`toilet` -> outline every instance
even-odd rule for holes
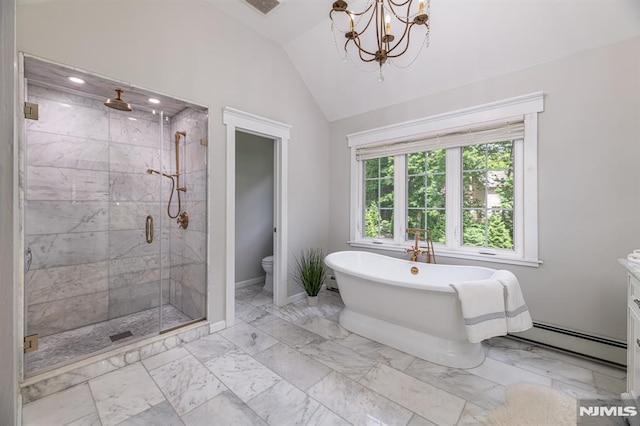
[[[262,266],[266,274],[265,283],[263,287],[263,290],[273,294],[273,254],[262,259]]]

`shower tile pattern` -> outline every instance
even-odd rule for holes
[[[112,349],[119,345],[134,342],[140,340],[141,336],[147,336],[157,331],[159,320],[159,307],[157,307],[124,316],[43,337],[39,341],[39,346],[37,351],[30,353],[26,360],[28,371],[36,371],[65,364],[80,357],[85,356],[101,351]],[[170,326],[177,326],[191,319],[171,305],[167,304],[162,306],[162,316],[165,323]],[[130,331],[132,336],[113,342],[110,337],[124,331]]]
[[[466,370],[444,367],[422,360],[348,332],[336,333],[335,310],[342,307],[336,294],[323,291],[320,296],[321,309],[308,307],[305,300],[282,308],[258,303],[262,289],[258,285],[238,291],[237,326],[187,342],[183,341],[167,351],[131,364],[126,368],[91,379],[72,388],[24,405],[24,426],[36,425],[41,418],[55,419],[51,426],[73,424],[109,425],[121,420],[120,425],[207,425],[211,424],[256,425],[476,425],[485,423],[488,412],[504,403],[506,387],[519,382],[527,382],[558,389],[575,398],[610,398],[625,390],[624,370],[507,338],[496,338],[483,342],[488,357],[480,367]],[[129,383],[131,396],[116,418],[114,414],[120,407],[118,397],[105,397],[102,390],[125,382]],[[317,331],[323,325],[332,328],[308,340],[310,332],[296,324],[313,323]],[[248,330],[258,335],[255,346],[245,337]],[[327,321],[310,321],[318,317]]]
[[[187,108],[173,125],[167,120],[161,124],[159,115],[144,111],[122,112],[105,108],[102,101],[30,83],[27,87],[27,101],[39,104],[40,120],[26,120],[26,149],[24,156],[26,170],[25,219],[26,246],[32,250],[33,260],[25,281],[27,334],[38,333],[40,338],[157,307],[171,302],[188,315],[187,319],[204,317],[205,283],[206,181],[206,148],[198,143],[207,133],[206,115]],[[186,150],[187,156],[181,161],[189,189],[185,206],[194,206],[189,231],[178,230],[173,220],[167,217],[166,205],[171,187],[169,179],[145,173],[148,168],[170,172],[175,166],[171,129],[183,126],[194,139]],[[155,239],[151,245],[145,242],[145,220],[148,214],[154,217]]]
[[[208,118],[206,114],[189,107],[171,118],[171,137],[173,138],[176,132],[186,131],[186,137],[180,137],[180,185],[186,187],[187,191],[182,194],[182,207],[189,215],[189,224],[186,230],[179,228],[176,220],[171,220],[171,274],[170,299],[171,303],[193,319],[203,318],[206,313],[205,307],[206,261],[207,198],[206,171],[207,147],[201,144],[201,140],[206,140]],[[175,171],[175,144],[172,138],[170,145],[171,159],[169,169]]]

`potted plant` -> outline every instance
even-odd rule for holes
[[[327,270],[324,261],[324,254],[322,249],[312,249],[304,250],[299,258],[296,258],[296,264],[294,274],[294,278],[299,285],[307,292],[309,306],[317,306],[318,302],[318,295],[327,275]]]

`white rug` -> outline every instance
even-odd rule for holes
[[[577,408],[576,400],[560,391],[548,387],[526,383],[519,383],[508,387],[505,394],[505,404],[488,413],[485,424],[495,426],[575,426],[577,421]]]

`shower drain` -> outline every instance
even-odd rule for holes
[[[111,341],[113,342],[129,337],[133,336],[132,332],[128,330],[128,331],[123,332],[110,336]]]

